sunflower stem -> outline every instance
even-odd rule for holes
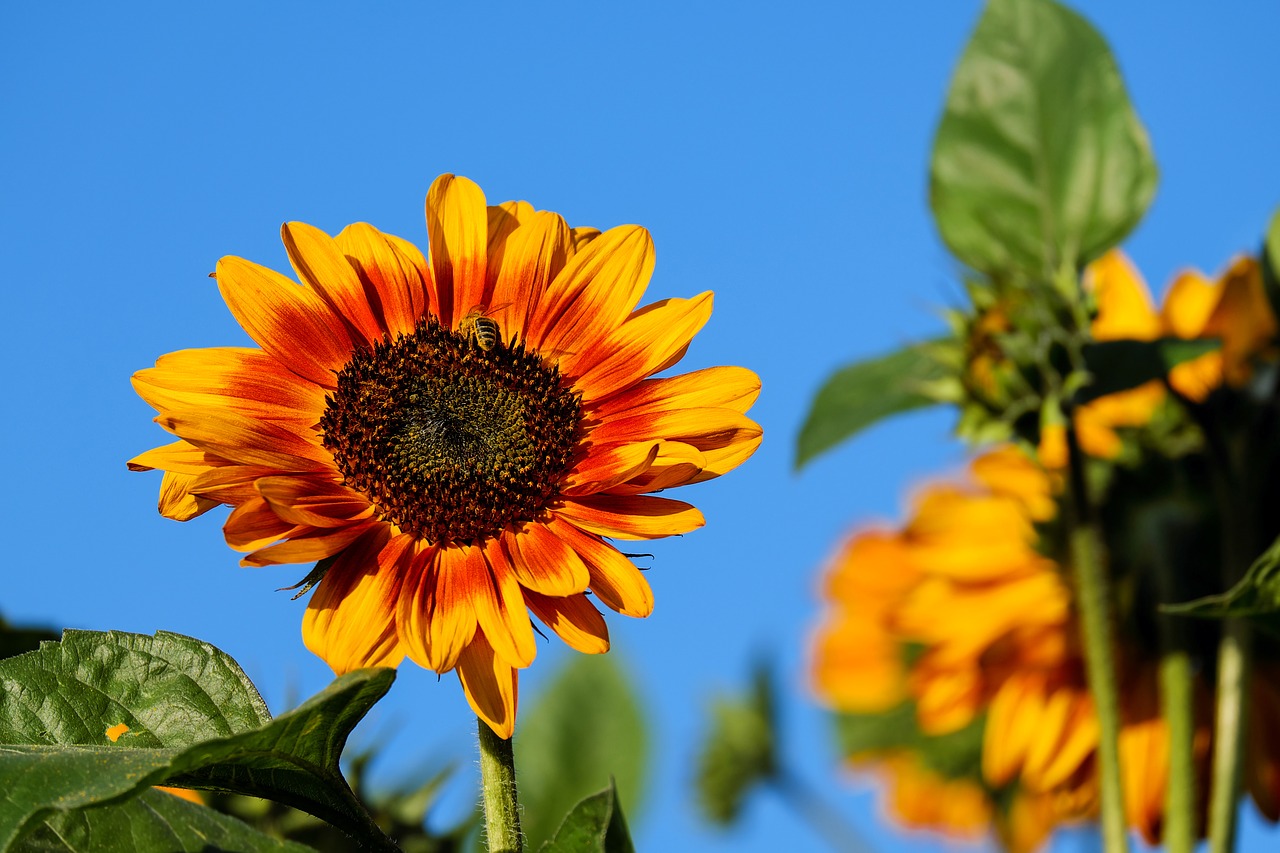
[[[776,776],[773,782],[782,799],[787,803],[838,851],[871,853],[874,849],[842,815],[797,776],[783,771]]]
[[[521,853],[522,845],[513,748],[511,740],[498,737],[482,719],[478,719],[478,734],[487,848],[490,853]]]
[[[1120,717],[1114,651],[1110,588],[1107,575],[1105,546],[1087,489],[1084,470],[1085,460],[1076,434],[1072,412],[1066,411],[1064,415],[1069,458],[1069,470],[1074,509],[1069,542],[1072,567],[1076,587],[1089,688],[1094,699],[1100,730],[1098,757],[1101,781],[1101,829],[1106,853],[1128,853],[1119,750]]]
[[[1170,773],[1165,799],[1163,841],[1167,853],[1193,853],[1197,837],[1196,815],[1196,773],[1194,759],[1193,679],[1190,657],[1184,645],[1172,637],[1162,652],[1159,671],[1161,712],[1168,725]],[[1178,627],[1169,625],[1173,618],[1166,616],[1161,618],[1163,635],[1183,633]]]

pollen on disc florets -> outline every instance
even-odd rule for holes
[[[329,396],[320,423],[324,447],[331,452],[345,483],[367,495],[385,519],[429,542],[445,544],[479,542],[514,524],[535,519],[558,493],[559,484],[571,463],[580,421],[581,397],[566,387],[557,369],[515,343],[482,350],[471,336],[449,331],[432,318],[420,321],[414,331],[357,352],[337,376],[337,390]]]

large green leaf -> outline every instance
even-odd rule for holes
[[[394,850],[348,787],[337,765],[348,734],[395,678],[392,670],[365,670],[345,675],[303,705],[273,720],[249,679],[231,658],[205,642],[163,632],[150,636],[113,632],[66,631],[61,642],[45,642],[37,651],[0,661],[0,791],[0,849],[44,819],[58,820],[58,813],[127,800],[153,785],[164,784],[239,792],[276,800],[319,816],[371,845]]]
[[[990,0],[956,71],[936,137],[931,170],[931,203],[941,236],[958,258],[970,267],[1000,280],[1052,281],[1061,270],[1074,271],[1120,241],[1139,221],[1154,194],[1157,176],[1146,133],[1130,104],[1120,73],[1104,40],[1085,19],[1051,0]]]
[[[550,838],[564,815],[585,796],[597,792],[614,778],[629,813],[635,814],[643,791],[648,753],[647,724],[634,691],[615,655],[574,656],[528,710],[522,710],[514,748],[518,760],[522,826],[531,850]]]
[[[1211,618],[1245,617],[1272,633],[1280,635],[1280,539],[1277,539],[1251,566],[1242,579],[1226,593],[1205,597],[1186,603],[1161,607],[1166,612],[1194,617]]]
[[[1086,367],[1092,378],[1089,384],[1080,389],[1075,396],[1075,403],[1082,404],[1100,397],[1132,389],[1165,376],[1177,365],[1218,349],[1221,342],[1215,339],[1183,339],[1170,337],[1147,341],[1139,340],[1115,340],[1091,343],[1082,348]]]
[[[928,344],[917,344],[883,356],[858,362],[840,369],[827,380],[816,395],[797,441],[796,467],[800,468],[816,456],[886,417],[933,404],[938,401],[924,393],[925,384],[945,377],[945,369],[927,351]]]
[[[611,780],[609,787],[580,801],[563,820],[553,838],[544,843],[539,849],[539,853],[634,853],[634,848],[620,803],[614,786]]]
[[[214,851],[235,851],[239,853],[314,853],[312,848],[266,835],[231,817],[160,791],[147,791],[136,797],[115,805],[55,813],[11,849],[23,853],[210,853]]]

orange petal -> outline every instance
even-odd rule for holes
[[[258,349],[223,347],[184,350],[167,354],[158,359],[155,367],[134,373],[133,383],[139,394],[158,411],[174,409],[223,408],[252,417],[311,426],[325,410],[325,393],[322,388],[288,371],[273,357]]]
[[[297,529],[295,525],[279,518],[263,498],[254,498],[238,506],[231,512],[223,528],[225,540],[230,547],[239,551],[253,551],[287,536]]]
[[[664,439],[682,442],[698,449],[704,455],[704,470],[693,481],[709,480],[732,469],[752,455],[762,441],[762,431],[758,424],[735,410],[726,408],[692,408],[660,411],[608,420],[588,433],[588,440],[606,444],[616,442]]]
[[[347,363],[355,349],[355,342],[343,318],[335,313],[316,292],[299,285],[270,269],[229,255],[218,262],[215,274],[223,298],[239,323],[264,350],[293,372],[327,389],[335,388],[336,373]]]
[[[677,376],[643,380],[631,388],[599,404],[595,411],[597,417],[603,419],[610,416],[646,414],[655,411],[665,411],[690,408],[729,408],[745,414],[758,397],[761,387],[759,377],[752,371],[739,367],[712,367]]]
[[[624,615],[640,618],[647,617],[653,610],[654,602],[652,590],[642,574],[628,558],[598,536],[586,532],[563,520],[553,517],[546,525],[579,556],[587,568],[591,592],[607,606]]]
[[[388,527],[382,524],[354,543],[334,561],[310,600],[301,626],[306,647],[327,662],[338,676],[361,667],[398,666],[406,653],[397,638],[394,617],[407,564],[405,536],[390,540]]]
[[[214,467],[227,464],[225,460],[210,456],[200,449],[182,439],[169,444],[154,448],[139,455],[128,461],[127,466],[130,471],[139,472],[158,469],[178,473],[197,475],[202,474]]]
[[[628,496],[594,495],[567,499],[555,510],[556,514],[586,531],[613,538],[635,540],[658,538],[687,533],[704,525],[705,521],[701,513],[694,507],[684,502],[645,495]]]
[[[608,629],[602,616],[590,603],[585,595],[580,594],[566,597],[549,597],[530,591],[526,595],[529,607],[540,620],[554,631],[571,648],[586,654],[599,654],[609,651]]]
[[[1101,341],[1125,339],[1151,340],[1159,336],[1161,324],[1152,304],[1148,287],[1123,252],[1113,249],[1086,267],[1084,278],[1084,288],[1094,291],[1099,311],[1091,326],[1094,338]]]
[[[426,221],[430,242],[430,261],[436,285],[441,323],[451,329],[471,307],[489,304],[485,294],[488,216],[483,192],[475,183],[464,177],[443,174],[433,182],[426,199]]]
[[[545,299],[544,295],[551,282],[564,267],[570,251],[569,228],[560,216],[550,212],[529,212],[526,221],[509,233],[505,240],[495,246],[494,234],[490,234],[490,275],[494,278],[491,302],[491,314],[509,340],[517,335],[524,340],[528,329],[530,312]]]
[[[565,495],[576,496],[596,493],[628,481],[646,472],[653,464],[659,454],[659,442],[650,441],[627,444],[608,444],[601,446],[591,446],[583,456],[565,476],[561,491]]]
[[[622,226],[612,229],[591,242],[573,256],[550,285],[542,302],[536,305],[530,323],[528,340],[533,347],[556,353],[585,353],[622,324],[638,303],[649,281],[654,263],[653,244],[648,232],[638,226]]]
[[[331,528],[344,526],[358,519],[371,517],[375,509],[366,496],[334,481],[331,476],[314,476],[286,477],[280,476],[259,478],[255,482],[255,487],[277,515],[294,524],[322,528]]]
[[[517,672],[497,656],[483,633],[477,632],[460,657],[457,666],[459,679],[471,708],[500,738],[509,739],[514,731],[517,700]]]
[[[241,559],[241,565],[247,567],[260,567],[272,565],[313,562],[338,554],[370,529],[386,526],[382,521],[365,520],[330,529],[313,529],[298,525],[285,542],[279,542],[254,552]]]
[[[356,223],[346,228],[336,236],[336,243],[363,282],[371,301],[376,298],[382,325],[390,336],[412,333],[419,319],[426,317],[431,308],[431,274],[421,253],[415,249],[411,255],[402,248],[407,242],[383,233],[367,223]]]
[[[512,666],[518,668],[526,667],[533,661],[537,650],[532,626],[526,608],[525,595],[500,539],[489,539],[484,546],[484,554],[491,571],[491,580],[497,594],[495,607],[477,611],[479,626],[499,656]]]
[[[476,634],[476,614],[472,599],[477,567],[470,563],[480,556],[477,548],[441,548],[433,546],[421,551],[415,558],[397,613],[397,629],[410,657],[420,665],[442,673],[454,667],[466,646]],[[486,571],[482,564],[477,570]]]
[[[374,343],[385,337],[385,331],[372,310],[361,279],[333,238],[319,229],[301,222],[291,222],[282,226],[282,238],[291,263],[299,278],[324,300],[336,315],[342,318],[353,331],[353,338],[359,343]]]
[[[502,538],[511,568],[522,586],[547,595],[562,596],[582,592],[589,585],[589,573],[581,559],[573,549],[541,522],[530,522],[515,531],[504,534]]]
[[[582,391],[584,403],[604,399],[669,366],[682,355],[689,343],[710,317],[712,306],[712,294],[707,292],[691,299],[671,299],[653,304],[632,314],[622,326],[601,343],[589,351],[568,356],[561,364],[567,375],[578,377],[573,384]]]
[[[695,482],[708,466],[708,458],[696,448],[685,443],[662,440],[657,443],[658,453],[647,470],[607,489],[608,494],[619,495],[635,495],[658,491]]]
[[[217,411],[200,408],[165,411],[153,419],[168,431],[185,439],[195,446],[234,463],[271,467],[283,472],[300,472],[334,470],[332,457],[319,443],[318,438],[309,438],[291,426],[275,421],[249,417],[227,409]]]
[[[162,481],[158,505],[159,512],[164,517],[179,521],[186,521],[196,517],[219,505],[219,501],[209,499],[191,494],[191,489],[197,480],[197,475],[169,472],[165,472]]]

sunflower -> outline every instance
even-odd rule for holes
[[[364,666],[396,666],[406,657],[436,672],[456,671],[472,710],[503,738],[514,732],[518,671],[536,656],[530,611],[570,646],[587,654],[608,651],[608,629],[592,598],[627,616],[648,616],[654,597],[643,575],[610,540],[642,540],[686,533],[704,524],[697,508],[652,492],[708,480],[740,465],[760,445],[761,429],[745,414],[759,392],[759,379],[749,370],[723,366],[654,379],[677,362],[711,313],[712,293],[637,306],[653,269],[652,241],[644,228],[571,229],[560,216],[517,201],[489,207],[479,186],[447,173],[434,182],[425,200],[429,253],[361,222],[332,237],[302,222],[283,226],[283,242],[300,283],[237,256],[221,258],[213,275],[231,312],[258,346],[179,350],[134,375],[133,386],[177,440],[130,460],[132,470],[162,469],[160,512],[184,521],[223,503],[232,506],[223,534],[247,567],[319,561],[308,582],[319,581],[303,620],[304,643],[340,674]]]

